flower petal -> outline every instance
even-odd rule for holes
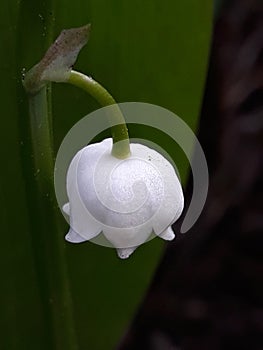
[[[103,226],[103,233],[109,242],[111,242],[114,247],[122,249],[127,248],[133,248],[134,246],[138,246],[146,242],[152,233],[152,229],[151,225],[144,224],[146,225],[135,227],[123,228],[119,228],[107,226]]]
[[[159,237],[165,240],[171,241],[172,240],[175,238],[175,235],[170,225],[168,228],[159,235]]]
[[[80,150],[73,159],[68,170],[67,177],[67,189],[69,200],[69,206],[66,204],[62,207],[66,213],[70,208],[70,223],[71,229],[81,236],[88,240],[93,238],[97,236],[102,230],[102,226],[90,213],[85,206],[82,200],[78,190],[77,181],[77,176],[78,170],[79,160],[85,148]]]
[[[88,240],[84,238],[74,231],[75,230],[70,229],[66,236],[65,235],[65,239],[69,242],[74,243],[81,243],[86,241]]]
[[[134,252],[137,247],[136,245],[135,247],[127,248],[121,248],[117,249],[117,253],[119,257],[119,258],[124,259],[130,258],[128,257]]]
[[[70,206],[69,202],[65,204],[64,204],[62,208],[62,209],[66,215],[67,214],[69,217],[70,213]]]

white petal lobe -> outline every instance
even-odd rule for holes
[[[81,243],[86,241],[86,239],[82,237],[77,233],[74,230],[70,229],[66,236],[65,235],[65,239],[69,242],[74,243]]]
[[[174,239],[175,237],[175,235],[171,227],[171,226],[169,227],[163,232],[159,235],[162,239],[170,241]]]
[[[117,249],[117,253],[119,257],[119,258],[124,259],[125,259],[129,258],[132,253],[134,252],[137,247],[133,247],[131,248],[127,248]]]

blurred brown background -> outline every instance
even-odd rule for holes
[[[216,18],[210,60],[210,64],[199,132],[199,139],[204,149],[209,166],[210,180],[209,194],[205,209],[195,227],[185,235],[179,235],[174,243],[169,243],[149,291],[119,349],[180,350],[263,349],[263,321],[262,298],[263,294],[262,233],[263,223],[262,208],[263,78],[263,0],[228,0],[223,3]],[[191,195],[191,179],[185,196],[188,200]]]

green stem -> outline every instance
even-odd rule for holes
[[[37,262],[40,269],[42,284],[41,288],[45,304],[49,311],[47,316],[52,327],[54,349],[73,350],[77,350],[72,309],[72,304],[67,273],[67,266],[65,256],[65,244],[62,239],[60,221],[55,197],[53,181],[54,162],[49,110],[47,92],[48,86],[44,86],[37,94],[29,96],[29,104],[31,135],[33,156],[34,178],[31,185],[36,187],[34,192],[36,197],[32,199],[31,213],[34,224],[33,230],[35,235],[33,239],[38,243],[34,245]],[[37,216],[37,221],[33,220],[35,215]]]
[[[53,149],[51,136],[50,123],[50,117],[48,109],[48,104],[47,87],[43,87],[37,94],[29,96],[29,104],[30,122],[32,138],[32,145],[34,154],[34,158],[35,168],[41,170],[42,176],[45,180],[45,181],[52,182],[54,167]]]
[[[115,107],[112,112],[108,114],[108,118],[111,125],[113,125],[111,128],[112,136],[113,140],[112,155],[117,158],[123,159],[129,157],[130,153],[129,137],[127,127],[123,116],[121,111],[113,97],[109,93],[106,89],[97,82],[90,77],[78,72],[72,70],[70,74],[69,78],[66,82],[76,86],[82,89],[88,93],[97,100],[100,105],[104,107],[105,106],[114,105]]]

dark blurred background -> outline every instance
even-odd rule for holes
[[[227,0],[217,8],[209,70],[199,132],[199,139],[204,149],[209,166],[210,180],[209,193],[205,208],[197,224],[185,235],[178,236],[174,243],[169,243],[151,286],[134,320],[123,339],[119,349],[172,350],[263,349],[263,319],[262,298],[263,294],[262,233],[263,224],[262,207],[263,79],[263,0]],[[186,203],[191,198],[191,178],[186,195]],[[174,229],[181,227],[179,222]]]

